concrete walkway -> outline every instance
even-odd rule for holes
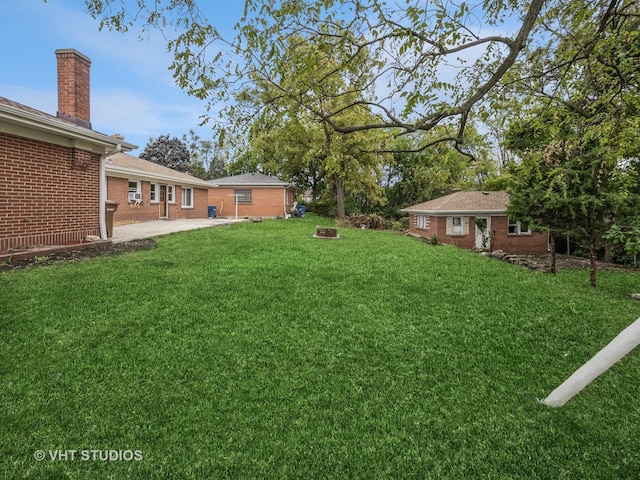
[[[215,218],[200,218],[196,219],[184,219],[168,220],[150,221],[131,224],[119,225],[115,225],[112,238],[111,239],[113,243],[117,243],[139,239],[154,237],[176,232],[198,229],[246,221],[248,220],[229,218],[231,219]]]

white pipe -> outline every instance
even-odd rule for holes
[[[640,342],[640,318],[639,318],[620,333],[606,346],[602,349],[592,358],[576,371],[563,383],[552,392],[548,397],[541,401],[541,403],[556,408],[561,407],[599,376],[636,347]]]

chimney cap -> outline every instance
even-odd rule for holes
[[[91,59],[87,56],[75,49],[56,49],[55,52],[56,56],[67,54],[71,54],[76,55],[80,57],[84,60],[90,64],[91,63]]]

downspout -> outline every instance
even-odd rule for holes
[[[287,210],[286,203],[287,191],[287,187],[284,187],[283,190],[283,211],[284,209],[283,219],[287,219]]]
[[[121,151],[121,144],[117,144],[114,150],[108,152],[100,156],[100,161],[99,166],[100,172],[99,174],[100,178],[99,193],[99,220],[100,236],[102,240],[107,240],[106,217],[106,210],[105,203],[107,199],[107,185],[105,165],[105,160],[109,157]]]

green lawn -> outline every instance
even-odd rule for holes
[[[537,403],[640,314],[640,303],[626,296],[640,289],[638,273],[600,273],[598,289],[589,288],[587,271],[564,272],[554,277],[446,246],[435,246],[393,233],[340,229],[341,240],[312,239],[316,223],[329,227],[332,222],[308,215],[303,219],[240,224],[167,236],[152,250],[0,274],[0,479],[55,479],[376,478],[460,478],[619,479],[640,477],[640,351],[632,353],[560,410]],[[140,460],[101,461],[98,455],[109,450],[126,457],[139,450]],[[50,460],[57,450],[77,450],[74,459]],[[82,459],[96,449],[98,459]],[[42,449],[46,460],[34,459]]]

